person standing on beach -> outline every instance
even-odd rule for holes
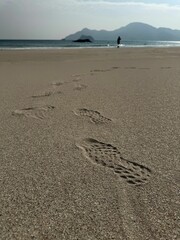
[[[120,43],[121,39],[120,35],[119,37],[118,35],[117,42],[117,48],[119,48]]]

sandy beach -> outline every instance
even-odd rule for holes
[[[179,170],[180,148],[180,48],[126,48],[112,49],[81,49],[0,51],[0,200],[0,240],[56,240],[180,240],[179,221],[180,214],[179,195],[180,174]]]

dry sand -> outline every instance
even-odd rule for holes
[[[173,240],[180,239],[179,226],[179,197],[178,193],[180,181],[179,172],[180,146],[180,48],[152,49],[154,48],[132,49],[79,49],[51,51],[0,51],[0,58],[0,198],[0,240],[27,240],[31,239],[44,240]]]

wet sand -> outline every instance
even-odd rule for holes
[[[58,50],[0,51],[0,187],[0,239],[5,240],[23,239],[52,240],[151,240],[176,240],[180,238],[179,225],[179,193],[180,175],[179,170],[180,148],[180,48],[156,48],[120,49],[74,49]]]

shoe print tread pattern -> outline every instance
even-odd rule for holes
[[[105,167],[110,168],[112,169],[115,174],[117,174],[128,183],[134,185],[139,185],[144,184],[148,182],[150,177],[151,177],[151,171],[149,168],[135,162],[128,160],[124,159],[121,155],[120,151],[115,147],[113,145],[101,142],[91,138],[87,138],[83,140],[78,144],[77,145],[83,152],[84,156],[90,160],[92,162]]]

